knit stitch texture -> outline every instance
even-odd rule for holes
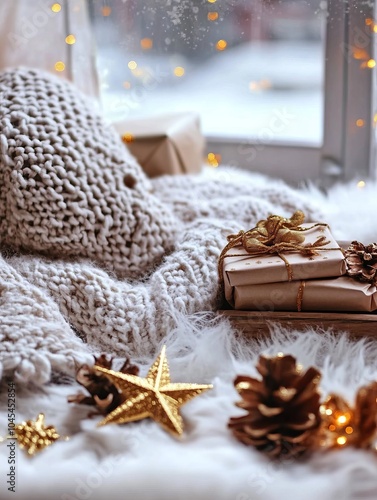
[[[106,268],[114,270],[119,276],[139,277],[160,260],[165,251],[172,247],[176,225],[175,216],[150,193],[151,186],[141,168],[123,145],[116,133],[93,109],[93,105],[69,83],[38,71],[24,69],[7,71],[0,75],[1,117],[0,222],[0,243],[16,249],[37,251],[49,255],[65,255],[89,257],[103,264]]]
[[[1,132],[2,150],[0,169],[0,246],[4,255],[0,262],[0,360],[4,373],[15,373],[20,381],[46,382],[54,370],[73,375],[76,365],[93,352],[101,351],[120,356],[150,354],[165,335],[177,326],[179,316],[214,310],[219,306],[217,260],[229,233],[253,227],[257,221],[275,212],[287,216],[300,207],[312,221],[321,218],[319,210],[305,199],[303,195],[282,183],[229,168],[206,170],[201,175],[167,176],[149,181],[110,129],[103,126],[101,119],[92,120],[92,111],[71,104],[82,100],[72,88],[34,72],[22,70],[0,75],[1,87],[7,94]],[[51,130],[65,132],[76,141],[69,147],[61,143],[61,132],[53,145],[53,153],[48,138]],[[47,121],[40,115],[35,126],[35,108],[48,114],[50,101],[55,112]],[[137,180],[136,186],[131,190],[122,181],[129,172]],[[174,234],[174,245],[171,253],[165,251],[162,262],[157,259],[171,244]],[[59,108],[72,110],[70,115],[59,116]]]

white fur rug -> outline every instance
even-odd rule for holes
[[[377,457],[370,453],[349,449],[315,455],[305,461],[272,463],[257,452],[237,442],[226,428],[228,417],[243,413],[233,405],[239,398],[233,387],[234,376],[241,373],[255,375],[255,362],[260,352],[271,354],[281,351],[292,354],[305,366],[316,365],[324,373],[321,386],[325,394],[334,390],[352,401],[358,386],[377,379],[377,341],[370,340],[350,341],[346,333],[333,338],[330,332],[286,332],[276,329],[272,338],[261,343],[242,344],[234,339],[234,333],[226,321],[218,322],[204,315],[193,318],[183,318],[180,326],[165,339],[173,381],[213,383],[214,389],[188,403],[182,410],[185,423],[185,435],[179,440],[172,438],[153,422],[148,420],[133,424],[96,428],[96,419],[87,419],[88,407],[67,405],[65,396],[76,392],[79,386],[51,385],[42,390],[28,387],[18,391],[16,397],[17,422],[34,417],[40,412],[46,413],[46,423],[55,425],[60,434],[72,436],[69,442],[59,441],[33,458],[28,458],[21,450],[16,453],[16,493],[7,492],[8,457],[9,451],[5,443],[0,446],[0,498],[36,500],[81,500],[126,499],[147,500],[248,500],[257,499],[310,500],[377,499]],[[337,238],[345,240],[358,239],[366,243],[377,241],[377,184],[371,184],[362,189],[356,188],[356,181],[346,186],[337,186],[326,196],[314,188],[308,189],[308,196],[319,203]],[[1,385],[0,435],[6,435],[7,418],[6,403],[7,386]],[[143,375],[153,359],[133,360],[142,364]]]

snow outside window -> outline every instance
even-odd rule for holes
[[[373,169],[374,129],[377,120],[374,108],[374,40],[377,29],[374,13],[374,0],[363,2],[356,0],[92,0],[88,2],[97,46],[97,60],[103,109],[109,120],[117,120],[178,111],[194,110],[200,114],[203,131],[208,141],[208,153],[216,154],[215,163],[229,163],[251,170],[257,170],[296,183],[309,179],[325,179],[325,183],[341,178],[367,178]]]

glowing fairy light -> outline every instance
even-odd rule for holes
[[[218,12],[208,12],[207,17],[208,20],[211,21],[216,21],[219,17],[219,16]]]
[[[182,77],[185,73],[185,69],[183,67],[179,66],[178,66],[174,68],[174,75],[178,77]]]
[[[51,6],[51,10],[56,13],[60,12],[62,7],[61,6],[59,3],[55,3]]]
[[[128,68],[131,70],[135,70],[137,68],[137,64],[136,61],[132,60],[128,62]]]
[[[64,62],[60,61],[59,61],[57,62],[56,62],[54,66],[56,71],[61,72],[65,70],[65,66]]]
[[[227,45],[227,42],[225,40],[221,39],[216,43],[216,48],[218,51],[222,51],[226,49]]]
[[[218,167],[221,161],[221,155],[210,152],[207,156],[207,162],[210,166],[215,168]]]
[[[344,436],[341,436],[336,439],[338,440],[336,440],[338,445],[342,446],[346,444],[347,440],[348,439]]]
[[[143,50],[150,50],[153,46],[153,40],[150,38],[144,38],[140,40],[140,45]]]
[[[76,39],[74,35],[71,34],[69,35],[65,38],[65,42],[69,45],[73,45],[76,41]]]

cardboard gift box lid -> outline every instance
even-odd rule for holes
[[[123,121],[113,124],[131,152],[137,159],[147,174],[151,177],[168,174],[176,174],[195,173],[201,170],[203,163],[204,146],[205,142],[200,130],[200,119],[195,113],[175,113],[164,115]]]
[[[223,271],[225,291],[227,294],[227,288],[235,286],[249,285],[267,283],[274,283],[288,281],[288,275],[285,263],[278,255],[269,255],[251,256],[242,246],[230,248],[229,254],[233,257],[225,257]],[[317,226],[303,233],[305,237],[305,243],[314,243],[319,236],[325,236],[329,243],[318,249],[318,255],[310,256],[305,256],[298,252],[284,252],[284,256],[289,263],[294,280],[333,277],[337,277],[345,274],[346,268],[344,256],[341,249],[327,226]],[[301,226],[309,229],[314,224],[306,223]]]
[[[377,289],[375,285],[361,282],[347,276],[343,276],[338,278],[309,280],[304,282],[298,281],[243,286],[235,287],[233,291],[233,297],[227,297],[233,304],[235,309],[243,310],[268,311],[297,311],[298,294],[301,294],[301,311],[320,311],[371,312],[377,310]]]

